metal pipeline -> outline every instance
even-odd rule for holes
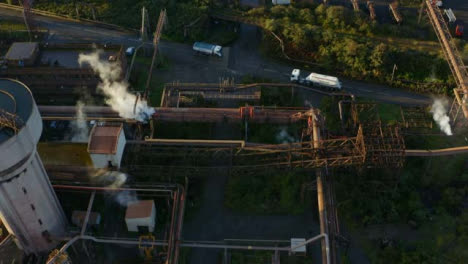
[[[223,245],[210,244],[197,242],[189,242],[180,244],[181,247],[199,248],[228,249],[251,250],[276,251],[283,251],[292,252],[293,250],[303,246],[305,246],[322,238],[324,239],[327,246],[326,257],[327,263],[325,264],[330,264],[329,243],[329,239],[327,234],[320,234],[316,236],[309,239],[304,242],[293,247],[278,247],[256,246]],[[63,253],[74,243],[79,240],[90,240],[99,243],[119,244],[136,245],[159,246],[166,246],[169,244],[164,241],[144,241],[117,239],[102,239],[87,235],[79,235],[72,238],[65,243],[60,249],[58,253],[52,258],[45,263],[48,264],[54,264],[57,257]]]

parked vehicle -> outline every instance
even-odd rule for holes
[[[135,51],[135,47],[128,47],[126,50],[126,55],[131,56],[132,56]]]
[[[432,5],[434,5],[440,8],[444,7],[443,6],[443,1],[441,0],[432,0]]]
[[[342,85],[338,78],[333,76],[329,76],[316,73],[312,73],[305,78],[300,77],[301,71],[298,69],[293,69],[292,73],[291,74],[290,81],[313,86],[324,87],[324,88],[340,90],[342,89]]]
[[[220,57],[222,57],[222,47],[218,45],[211,44],[202,42],[195,42],[193,45],[193,50],[199,53],[207,55],[216,55]]]

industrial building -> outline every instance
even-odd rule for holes
[[[88,147],[88,152],[89,152],[95,168],[105,168],[112,167],[119,168],[122,158],[123,152],[125,147],[126,141],[123,129],[123,125],[120,123],[116,124],[108,123],[97,123],[93,128],[91,132]]]
[[[155,205],[153,200],[142,200],[132,203],[128,204],[125,216],[125,220],[127,227],[128,231],[132,232],[136,232],[140,231],[144,233],[145,232],[153,232],[155,227],[156,221],[156,210]]]
[[[8,232],[13,235],[16,243],[26,253],[36,253],[50,250],[57,246],[59,239],[66,235],[67,221],[49,180],[40,158],[35,148],[42,133],[42,120],[30,90],[21,82],[5,79],[0,79],[0,140],[0,151],[3,155],[0,161],[0,217]]]
[[[10,47],[6,55],[5,54],[5,59],[9,66],[13,66],[13,67],[17,66],[21,67],[34,65],[39,54],[39,44],[36,42],[14,42]]]

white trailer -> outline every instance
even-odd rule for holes
[[[193,50],[199,53],[201,53],[207,55],[216,55],[220,57],[222,57],[222,46],[212,44],[201,42],[195,42],[193,45]]]
[[[299,69],[293,69],[293,70],[290,77],[290,81],[292,82],[296,82],[301,84],[305,84],[315,86],[324,87],[330,89],[342,90],[342,85],[338,78],[336,77],[330,76],[314,73],[312,73],[305,78],[301,78],[301,70]]]
[[[306,81],[307,81],[315,85],[321,86],[334,89],[341,90],[342,87],[340,82],[337,77],[329,76],[315,73],[311,73],[310,75],[306,77]]]

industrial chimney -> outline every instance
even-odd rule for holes
[[[66,232],[66,219],[36,149],[37,144],[42,132],[42,120],[30,90],[23,83],[8,79],[0,79],[0,219],[6,227],[10,234],[14,235],[17,245],[27,254],[51,250],[59,243],[55,238],[63,237]]]

